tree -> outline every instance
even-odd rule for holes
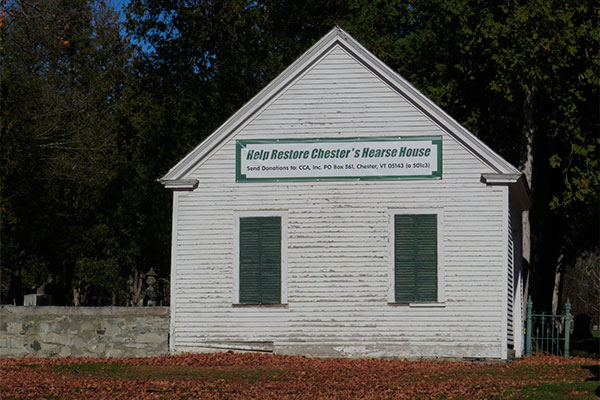
[[[273,77],[269,67],[266,39],[261,31],[265,11],[259,4],[244,1],[216,2],[155,1],[133,0],[128,5],[128,33],[138,45],[134,64],[137,77],[129,82],[129,88],[134,94],[129,105],[131,118],[123,124],[130,133],[120,147],[127,161],[122,163],[118,175],[119,186],[127,184],[120,192],[122,197],[115,214],[128,242],[132,243],[131,254],[137,268],[145,272],[151,267],[162,277],[168,277],[170,272],[171,194],[155,181],[163,175],[180,159],[197,145]]]
[[[2,273],[13,277],[3,280],[3,301],[20,300],[20,286],[38,286],[50,273],[70,297],[63,302],[124,303],[138,292],[140,275],[151,268],[168,277],[170,230],[170,194],[155,181],[324,34],[338,24],[526,174],[533,191],[534,208],[524,222],[531,222],[531,278],[536,307],[550,308],[565,267],[573,264],[580,252],[594,248],[598,241],[598,89],[600,85],[598,46],[598,8],[586,2],[567,3],[548,0],[512,0],[505,2],[429,0],[307,0],[215,1],[130,0],[126,28],[137,47],[134,53],[120,34],[115,13],[100,0],[60,0],[44,2],[29,0],[3,0],[0,16],[1,197]]]
[[[3,2],[2,8],[0,85],[2,118],[0,124],[1,134],[2,270],[4,278],[9,273],[12,290],[4,301],[21,302],[21,287],[39,286],[50,274],[63,290],[57,291],[56,296],[70,292],[76,266],[89,261],[110,261],[112,249],[108,247],[96,252],[84,247],[81,238],[91,235],[107,223],[103,205],[107,187],[114,177],[114,164],[118,134],[115,123],[115,113],[119,104],[130,55],[127,45],[120,36],[116,14],[101,1],[65,0],[44,2],[17,0]],[[67,296],[58,301],[69,301]],[[102,235],[115,235],[114,231]]]
[[[598,8],[587,2],[566,3],[549,0],[521,0],[498,3],[483,1],[412,0],[407,2],[354,0],[349,2],[331,0],[299,2],[286,0],[236,1],[226,5],[211,1],[177,2],[135,0],[130,5],[129,28],[137,40],[149,44],[153,51],[141,60],[150,76],[156,77],[161,89],[172,88],[171,93],[184,94],[182,103],[192,102],[197,109],[186,114],[193,123],[183,129],[180,155],[192,148],[221,122],[336,23],[340,25],[508,160],[523,169],[532,188],[534,208],[524,221],[532,245],[530,265],[533,295],[538,306],[550,308],[554,286],[563,264],[573,262],[576,254],[598,240],[598,106],[599,68],[598,45]],[[184,133],[197,123],[196,136]],[[217,112],[207,116],[205,110]]]
[[[592,249],[598,241],[598,200],[600,171],[598,161],[600,59],[598,51],[598,8],[587,2],[566,3],[547,0],[501,2],[428,0],[411,2],[407,9],[398,11],[398,26],[386,25],[372,15],[349,16],[348,30],[363,39],[363,43],[459,121],[525,173],[532,190],[534,205],[530,215],[524,219],[524,237],[531,240],[531,289],[537,307],[557,310],[561,275],[565,265],[573,263],[581,251]],[[371,26],[377,26],[377,39],[370,39]]]
[[[591,317],[594,324],[600,323],[600,251],[596,249],[595,251],[588,251],[584,252],[579,256],[574,264],[568,266],[565,282],[565,293],[570,299],[572,306],[573,314],[586,314]]]

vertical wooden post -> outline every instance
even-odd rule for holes
[[[532,336],[531,338],[532,332],[532,303],[531,296],[528,296],[527,306],[526,327],[526,355],[531,357],[532,353]]]
[[[571,312],[571,305],[569,300],[567,297],[567,301],[565,305],[565,327],[564,346],[564,350],[563,354],[565,358],[569,358],[570,337],[570,333],[571,315],[570,310]]]

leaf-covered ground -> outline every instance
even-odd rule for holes
[[[197,399],[458,399],[593,399],[598,385],[599,361],[579,358],[531,357],[510,363],[490,364],[442,361],[418,361],[367,359],[324,359],[249,353],[245,354],[218,353],[214,354],[191,354],[150,358],[108,359],[73,358],[51,359],[28,358],[22,359],[0,359],[0,399]]]

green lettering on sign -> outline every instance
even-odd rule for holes
[[[399,137],[300,139],[256,140],[237,140],[236,145],[236,182],[296,181],[311,180],[342,180],[346,179],[357,180],[380,179],[442,179],[442,140],[440,136],[415,136],[413,137]]]

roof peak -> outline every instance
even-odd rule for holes
[[[398,74],[370,52],[337,24],[331,30],[312,46],[208,137],[170,170],[160,181],[163,185],[173,187],[172,182],[185,180],[190,172],[255,116],[271,100],[297,80],[309,68],[321,59],[335,46],[341,46],[361,64],[385,82],[410,103],[423,113],[495,172],[505,174],[517,174],[521,172],[501,157]]]

